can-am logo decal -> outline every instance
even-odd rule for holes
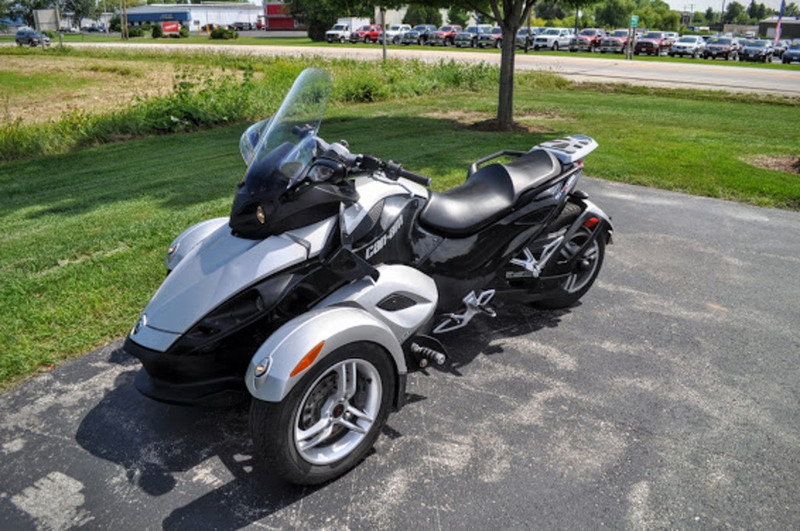
[[[401,217],[389,228],[390,229],[372,244],[366,248],[365,259],[368,260],[382,250],[385,246],[399,231],[403,224],[403,218]]]

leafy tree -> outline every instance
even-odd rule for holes
[[[557,0],[544,0],[536,3],[534,10],[537,17],[547,20],[563,19],[568,14],[562,6],[562,3]]]
[[[611,28],[624,28],[628,26],[630,16],[636,8],[636,4],[631,0],[606,0],[595,8],[595,20],[598,25]]]
[[[591,5],[596,4],[600,0],[562,0],[562,4],[566,7],[571,8],[575,13],[575,21],[574,26],[577,34],[579,27],[579,12],[585,9]]]
[[[10,8],[10,13],[13,18],[21,18],[26,25],[33,27],[35,23],[34,10],[39,9],[50,9],[52,5],[52,0],[17,0]]]
[[[766,12],[766,8],[763,3],[759,4],[755,4],[755,0],[751,0],[751,1],[747,8],[747,16],[752,20],[761,20],[764,16]]]
[[[705,17],[704,13],[700,11],[696,11],[692,13],[691,24],[696,26],[699,25],[704,25],[708,24]]]
[[[0,18],[7,18],[11,13],[11,0],[0,0]]]
[[[456,7],[451,7],[448,11],[447,17],[449,25],[450,24],[458,25],[464,27],[467,25],[469,17],[468,16],[468,12],[462,8]]]
[[[784,16],[789,16],[796,17],[800,16],[800,7],[796,3],[792,2],[786,4],[784,12]]]
[[[403,23],[415,26],[421,24],[432,24],[438,27],[442,26],[442,17],[438,8],[434,6],[419,3],[409,5],[406,13],[403,19]]]
[[[64,10],[73,13],[73,17],[72,18],[74,25],[80,27],[81,23],[84,18],[95,18],[96,10],[96,6],[94,0],[66,0],[64,4]]]
[[[716,16],[714,11],[712,7],[708,7],[705,13],[705,19],[707,24],[711,23],[715,20]]]
[[[729,4],[723,16],[723,23],[730,24],[739,24],[742,20],[747,20],[747,15],[744,6],[738,2],[734,1]]]

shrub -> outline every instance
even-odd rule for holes
[[[215,40],[229,40],[238,38],[238,34],[235,30],[219,28],[212,31],[210,35],[210,39]]]
[[[142,37],[144,36],[144,32],[141,28],[137,27],[129,27],[128,30],[128,36],[131,37]]]
[[[163,30],[160,24],[156,24],[156,25],[152,27],[152,38],[156,39],[157,38],[162,38],[163,36]]]
[[[187,38],[190,36],[190,32],[188,28],[184,26],[181,26],[178,37],[183,38]]]

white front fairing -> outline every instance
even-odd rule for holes
[[[288,267],[302,262],[319,254],[337,223],[335,216],[317,223],[262,240],[243,239],[232,235],[228,224],[222,225],[191,250],[177,265],[157,291],[145,309],[139,323],[130,336],[133,341],[147,348],[163,352],[195,323],[220,304],[250,285]]]

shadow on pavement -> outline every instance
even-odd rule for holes
[[[166,529],[238,528],[263,518],[311,494],[315,489],[297,487],[286,483],[272,475],[253,455],[253,449],[248,430],[248,404],[222,409],[190,408],[157,403],[139,394],[134,385],[134,377],[140,366],[137,362],[119,349],[109,355],[109,362],[131,367],[118,376],[111,391],[83,419],[76,434],[76,441],[92,455],[122,466],[129,482],[151,496],[157,497],[170,493],[178,485],[181,475],[208,461],[213,464],[198,467],[212,476],[197,489],[200,496],[190,503],[173,511],[162,522]],[[191,481],[186,488],[198,488]],[[207,493],[210,484],[215,488]]]

